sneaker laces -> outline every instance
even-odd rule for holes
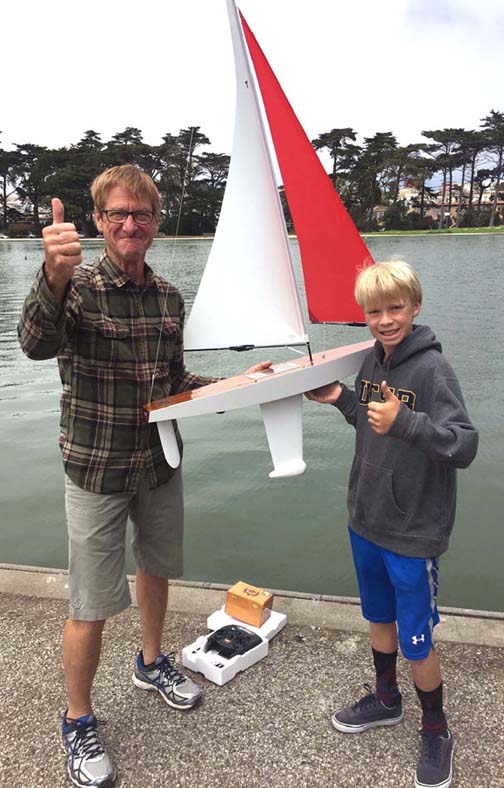
[[[165,678],[167,683],[176,686],[186,681],[186,676],[175,667],[175,652],[162,656],[161,660],[155,665],[159,673],[156,683],[161,684]]]
[[[381,703],[377,698],[371,687],[367,682],[363,686],[367,693],[365,696],[352,705],[352,709],[356,710],[365,708],[365,707]]]
[[[436,767],[440,765],[441,761],[441,741],[442,735],[433,735],[424,730],[420,730],[422,741],[422,751],[421,758],[426,762]]]
[[[95,719],[94,720],[85,722],[76,719],[71,725],[76,725],[74,731],[69,731],[69,733],[75,732],[75,736],[71,743],[73,758],[86,756],[87,759],[92,759],[104,754],[104,747],[97,730],[98,726],[105,726],[107,721]]]

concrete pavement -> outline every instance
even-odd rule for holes
[[[288,626],[271,642],[269,656],[220,688],[199,675],[193,676],[206,693],[201,707],[189,712],[177,712],[167,706],[160,697],[137,689],[131,680],[135,652],[138,646],[139,614],[135,606],[109,621],[105,631],[103,655],[95,685],[94,702],[96,716],[108,720],[103,735],[119,773],[117,788],[228,788],[368,788],[411,788],[419,749],[419,706],[404,660],[399,661],[399,678],[404,699],[405,717],[402,725],[351,736],[337,733],[329,724],[332,710],[361,696],[363,681],[372,681],[373,669],[366,629],[354,601],[277,592],[274,608],[288,614]],[[52,570],[31,571],[0,566],[0,720],[0,785],[6,788],[69,787],[59,736],[59,715],[64,706],[64,680],[60,656],[61,634],[67,611],[65,573]],[[443,612],[437,642],[443,666],[447,710],[456,745],[453,787],[460,788],[504,788],[504,617],[499,614],[475,615],[466,610],[464,615]],[[206,616],[224,603],[225,587],[175,583],[171,589],[170,612],[166,627],[166,650],[178,652],[206,630]]]

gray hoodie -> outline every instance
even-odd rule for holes
[[[356,380],[355,393],[344,386],[336,406],[356,429],[356,449],[350,475],[348,494],[349,526],[358,534],[383,547],[399,554],[425,558],[438,556],[446,550],[454,521],[456,505],[456,468],[466,468],[476,456],[478,435],[467,414],[461,390],[454,371],[443,356],[441,346],[428,326],[413,326],[413,331],[394,351],[385,362],[382,345],[378,341],[366,357]],[[383,401],[380,386],[383,379],[401,401],[401,407],[387,436],[376,434],[367,423],[367,405],[370,400]]]

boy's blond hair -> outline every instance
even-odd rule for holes
[[[411,265],[401,260],[378,262],[361,270],[356,280],[354,293],[356,301],[364,310],[368,307],[392,298],[405,298],[412,304],[422,304],[422,293],[421,286],[415,271]]]
[[[128,190],[136,199],[150,201],[156,220],[160,218],[160,195],[154,182],[150,176],[135,165],[127,164],[109,168],[96,177],[91,186],[91,194],[94,204],[95,211],[100,214],[105,208],[105,203],[108,193],[115,187],[120,186]]]

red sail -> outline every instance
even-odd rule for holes
[[[242,14],[240,13],[241,22],[261,93],[289,206],[297,235],[302,263],[310,321],[315,323],[332,322],[364,322],[364,316],[353,295],[356,274],[361,267],[374,263],[372,258],[290,105],[272,69]]]

